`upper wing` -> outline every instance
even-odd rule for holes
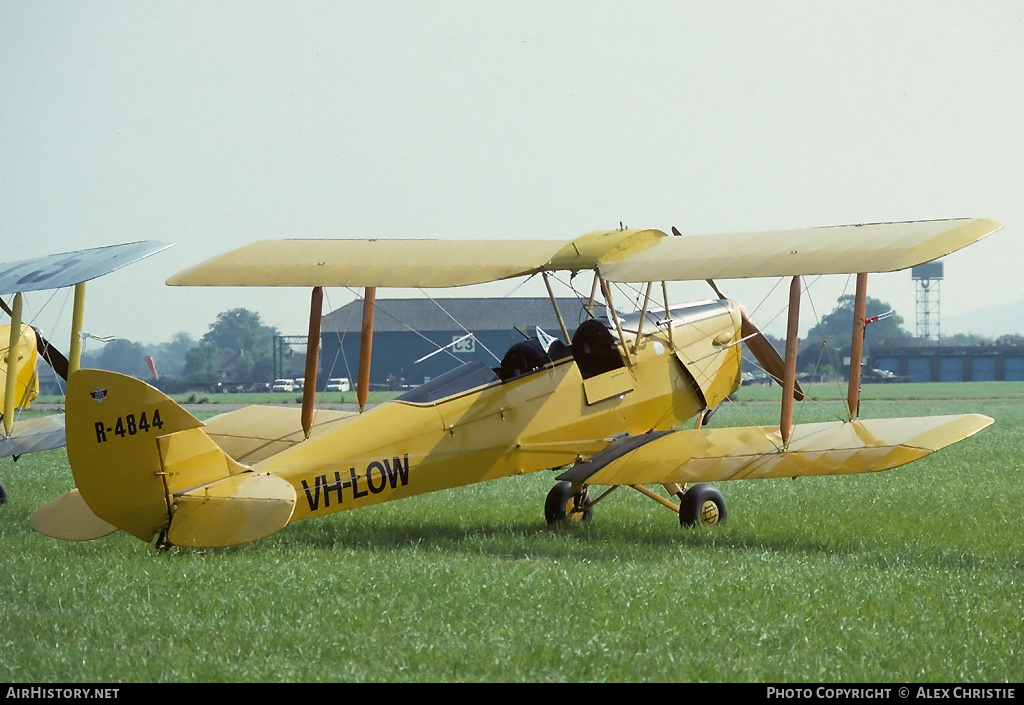
[[[480,283],[514,277],[535,271],[547,261],[562,244],[548,241],[480,241],[404,240],[264,240],[242,247],[172,276],[166,283],[170,285],[205,286],[303,286],[406,287],[446,287]]]
[[[170,247],[170,243],[151,241],[140,241],[58,254],[54,254],[0,265],[0,295],[68,287],[97,278]]]
[[[599,266],[602,276],[610,281],[623,282],[744,278],[823,274],[887,272],[909,268],[949,254],[977,241],[1001,228],[1003,223],[990,219],[959,219],[841,226],[768,232],[664,238],[647,249]]]
[[[253,243],[176,274],[167,280],[168,285],[205,286],[304,286],[403,287],[449,287],[476,284],[533,274],[543,270],[580,270],[595,267],[603,257],[623,251],[638,251],[666,235],[656,230],[596,231],[570,242],[546,240],[349,240],[266,240]]]
[[[1002,223],[989,219],[961,219],[845,226],[756,233],[671,237],[658,230],[618,230],[593,232],[571,241],[529,240],[269,240],[257,242],[225,254],[170,277],[167,284],[194,286],[304,286],[405,287],[449,287],[476,284],[546,271],[579,271],[596,267],[608,281],[687,280],[892,271],[917,265],[953,252],[999,229]]]

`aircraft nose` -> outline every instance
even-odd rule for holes
[[[744,320],[748,320],[747,312],[744,306],[736,300],[726,299],[724,301],[736,331],[740,331]]]

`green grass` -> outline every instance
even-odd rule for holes
[[[553,475],[537,473],[293,524],[268,540],[230,549],[157,551],[123,533],[89,543],[62,543],[31,532],[31,512],[72,485],[64,451],[51,451],[0,464],[12,501],[0,510],[0,681],[118,682],[185,681],[505,681],[1019,682],[1024,674],[1024,586],[1020,517],[1023,504],[1024,404],[992,389],[985,399],[865,399],[863,416],[982,412],[997,423],[971,439],[896,471],[858,476],[720,483],[729,506],[729,522],[715,530],[683,530],[672,513],[625,488],[597,505],[593,523],[553,529],[544,526],[542,506]],[[713,424],[776,423],[776,406],[757,402],[724,406]],[[798,414],[829,417],[833,408],[805,407]]]
[[[992,399],[1007,398],[1024,399],[1024,382],[985,382],[910,383],[864,384],[861,391],[861,399]],[[778,401],[781,397],[781,388],[778,384],[742,386],[732,397],[738,401]],[[844,382],[815,383],[802,386],[808,395],[818,399],[847,399],[847,388]]]

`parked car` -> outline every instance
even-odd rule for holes
[[[271,387],[274,392],[294,392],[294,383],[292,379],[276,379]]]
[[[326,386],[326,391],[331,391],[346,392],[351,391],[351,384],[349,378],[331,378]]]

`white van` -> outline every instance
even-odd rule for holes
[[[331,378],[326,386],[326,391],[331,391],[346,392],[351,391],[351,384],[349,378]]]
[[[294,383],[292,379],[276,379],[271,387],[274,392],[294,392]]]

